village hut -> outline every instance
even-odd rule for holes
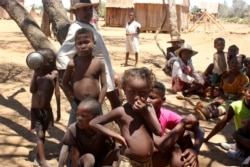
[[[105,19],[105,25],[111,27],[125,27],[127,20],[128,22],[128,17],[129,13],[133,10],[133,0],[107,0],[106,3],[106,7],[105,5],[106,10]]]
[[[9,15],[4,8],[0,7],[0,19],[10,19],[10,16]],[[24,6],[24,0],[16,0],[23,6]]]
[[[135,0],[133,1],[134,5],[134,9],[136,13],[136,19],[141,25],[141,31],[156,31],[161,25],[166,14],[165,5],[167,5],[167,20],[162,30],[164,32],[169,32],[170,30],[169,12],[168,7],[168,1],[166,0],[165,1],[166,4],[163,5],[163,1],[161,0]],[[188,29],[188,20],[189,8],[190,4],[189,0],[175,0],[176,5],[177,23],[177,27],[179,31],[183,30]]]

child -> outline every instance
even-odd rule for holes
[[[166,108],[162,106],[165,100],[165,93],[166,89],[164,85],[160,82],[156,82],[153,87],[149,95],[148,100],[153,105],[156,112],[157,117],[161,125],[162,131],[162,136],[165,137],[160,137],[154,136],[154,141],[156,146],[161,145],[160,141],[164,138],[164,143],[166,143],[168,134],[168,140],[172,140],[163,147],[159,148],[160,151],[155,151],[153,157],[153,166],[159,167],[168,164],[167,160],[170,160],[170,166],[182,166],[187,163],[192,166],[198,166],[198,153],[203,140],[204,133],[202,129],[199,127],[199,123],[197,119],[191,114],[183,118],[175,112],[171,111]],[[171,133],[176,132],[177,125],[178,127],[181,121],[185,123],[184,127],[180,131],[181,133],[183,129],[194,132],[194,144],[192,143],[190,135],[186,132],[185,136],[182,132],[181,134],[177,133],[174,135],[170,135]],[[185,158],[185,161],[181,161],[182,158]],[[168,131],[166,134],[166,129]],[[183,154],[182,152],[183,149]],[[158,159],[161,158],[163,159]]]
[[[214,41],[214,47],[217,51],[213,56],[213,63],[214,65],[213,70],[212,85],[210,91],[210,98],[213,99],[214,97],[214,92],[215,86],[217,86],[220,81],[220,78],[223,73],[227,71],[228,66],[227,65],[227,59],[224,51],[223,51],[225,47],[225,40],[222,38],[216,38]]]
[[[174,93],[181,91],[184,96],[192,95],[193,94],[197,94],[202,87],[204,83],[202,76],[197,73],[194,68],[192,62],[191,57],[198,53],[197,52],[193,50],[191,46],[187,44],[184,45],[184,46],[176,50],[175,53],[178,57],[178,59],[174,62],[173,66],[172,75],[172,89]]]
[[[77,116],[77,121],[69,126],[63,138],[63,144],[70,146],[72,154],[71,153],[72,165],[75,166],[94,166],[98,167],[102,166],[108,156],[107,155],[114,149],[115,143],[112,139],[101,134],[92,129],[89,125],[89,122],[98,115],[102,115],[102,111],[100,103],[93,98],[87,97],[78,105]]]
[[[229,45],[227,56],[227,64],[229,64],[229,63],[232,58],[237,56],[239,52],[239,48],[235,45],[231,45],[230,47]]]
[[[126,51],[125,66],[129,65],[128,64],[129,55],[132,51],[135,55],[135,66],[136,66],[138,62],[139,46],[139,36],[140,32],[141,24],[135,20],[136,16],[135,17],[135,12],[130,12],[129,15],[129,20],[126,25]]]
[[[243,62],[244,66],[244,70],[243,68],[242,71],[245,75],[247,75],[250,80],[250,57],[246,57]]]
[[[161,128],[156,116],[152,104],[146,101],[149,93],[152,88],[155,77],[153,73],[149,69],[145,68],[134,68],[125,71],[122,80],[122,86],[128,102],[122,106],[115,109],[105,115],[94,118],[89,125],[101,133],[112,137],[116,139],[122,145],[120,151],[118,166],[122,166],[126,165],[131,166],[152,166],[151,158],[153,153],[154,145],[153,143],[152,132],[157,135],[161,135]],[[120,129],[121,135],[117,134],[104,126],[102,125],[113,121],[115,121],[118,125]]]
[[[53,119],[53,115],[50,103],[54,89],[55,93],[57,105],[57,122],[60,118],[60,95],[58,77],[58,73],[55,69],[55,65],[56,57],[55,53],[50,49],[42,49],[37,51],[44,57],[44,61],[43,65],[39,68],[35,70],[31,81],[30,90],[32,94],[31,109],[31,130],[36,132],[37,136],[37,148],[40,161],[37,156],[36,161],[44,167],[49,167],[50,165],[46,162],[44,150],[45,134],[51,122],[52,126],[54,121]]]
[[[94,39],[93,33],[90,29],[82,28],[76,32],[75,37],[75,45],[77,53],[73,59],[68,63],[63,79],[63,85],[65,88],[74,98],[72,105],[72,111],[71,109],[68,125],[76,121],[76,113],[77,107],[80,102],[87,97],[92,97],[96,99],[100,103],[102,103],[106,94],[107,86],[105,70],[105,66],[103,62],[98,58],[94,57],[92,54],[92,50],[95,44]],[[102,83],[99,83],[99,79],[100,81]],[[99,88],[101,84],[101,89]]]

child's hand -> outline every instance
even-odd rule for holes
[[[127,144],[125,138],[122,136],[120,135],[116,137],[115,140],[119,143],[127,147]]]
[[[142,98],[137,99],[132,107],[133,110],[139,112],[146,110],[147,110],[147,106],[148,106],[146,99],[145,99],[141,97]]]

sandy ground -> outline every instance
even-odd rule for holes
[[[8,166],[9,167],[24,167],[33,166],[34,149],[35,145],[35,135],[29,131],[30,124],[29,113],[31,95],[29,92],[29,88],[32,71],[27,68],[25,61],[27,54],[33,51],[31,46],[13,20],[0,20],[0,101],[0,167]],[[223,37],[226,41],[226,48],[235,43],[240,49],[240,53],[250,55],[249,45],[250,41],[250,28],[246,25],[223,24],[225,31],[220,31],[214,24],[211,28],[211,32],[205,32],[202,24],[194,32],[188,33],[183,33],[182,36],[187,42],[192,45],[193,49],[198,51],[199,53],[193,57],[193,63],[198,71],[204,71],[208,64],[212,62],[212,54],[216,51],[213,47],[213,40],[217,37]],[[211,139],[210,142],[202,145],[199,158],[201,167],[212,166],[212,167],[233,166],[238,166],[239,162],[231,160],[226,155],[224,150],[220,148],[219,143],[226,141],[232,141],[231,134],[234,129],[232,120],[222,131]],[[169,76],[165,75],[162,71],[165,61],[162,53],[156,46],[153,33],[140,33],[140,47],[139,62],[138,66],[145,66],[152,69],[155,73],[158,80],[163,82],[169,90],[171,81]],[[125,32],[123,28],[102,27],[103,22],[101,22],[100,29],[111,56],[114,70],[120,74],[126,69],[133,67],[135,57],[131,54],[129,62],[130,66],[125,67],[121,65],[124,61],[125,53]],[[61,102],[62,117],[59,123],[56,123],[54,128],[50,129],[46,137],[45,151],[47,159],[52,166],[57,166],[57,160],[60,148],[60,141],[65,131],[67,122],[69,116],[68,112],[70,108],[65,96],[62,93]],[[183,100],[177,100],[174,94],[166,92],[167,101],[166,105],[170,108],[183,115],[194,112],[193,108],[197,101],[189,99]],[[220,118],[208,121],[200,121],[201,126],[205,131],[207,135],[219,120]],[[169,34],[158,34],[158,40],[160,45],[163,49],[170,45],[166,42],[170,40]],[[59,43],[51,40],[55,47],[59,49]],[[52,105],[55,110],[55,100],[53,96]],[[109,107],[108,102],[106,102],[108,109]]]

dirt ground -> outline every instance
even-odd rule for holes
[[[27,68],[25,61],[27,54],[33,51],[31,46],[14,21],[10,20],[0,20],[0,101],[0,167],[8,166],[9,167],[24,167],[33,166],[34,151],[35,143],[35,135],[29,131],[30,125],[29,112],[31,95],[29,91],[30,80],[32,71]],[[212,56],[215,51],[213,47],[213,40],[217,37],[223,37],[226,41],[226,48],[235,43],[240,49],[240,53],[250,55],[249,45],[250,41],[250,30],[249,25],[223,24],[225,31],[220,31],[216,25],[212,25],[210,32],[205,32],[203,24],[193,32],[187,33],[182,33],[182,37],[188,44],[192,45],[193,49],[198,51],[199,53],[193,57],[193,62],[197,71],[204,71],[208,64],[212,62]],[[209,143],[204,143],[201,148],[199,159],[201,167],[207,167],[238,166],[239,162],[231,160],[228,158],[224,150],[219,147],[219,142],[232,141],[231,134],[234,129],[232,120],[222,131],[211,139]],[[140,47],[139,62],[138,66],[151,68],[156,75],[158,80],[163,82],[169,90],[171,81],[169,76],[165,75],[162,70],[165,60],[161,51],[157,48],[153,33],[140,33]],[[125,67],[121,65],[124,61],[125,53],[125,33],[124,28],[119,28],[103,27],[103,22],[100,22],[99,28],[109,51],[112,61],[114,70],[120,74],[126,69],[133,67],[135,57],[131,54],[129,62],[130,66]],[[62,92],[61,101],[61,105],[62,117],[59,123],[56,123],[54,128],[50,129],[46,137],[45,152],[49,163],[53,166],[57,166],[60,147],[60,142],[66,129],[70,106]],[[197,101],[189,99],[181,100],[177,100],[174,94],[166,92],[167,101],[166,105],[170,108],[183,115],[194,112],[193,108]],[[220,118],[208,121],[200,121],[201,126],[205,131],[206,136],[219,120]],[[169,34],[158,34],[158,41],[160,45],[164,49],[170,45],[166,42],[170,40]],[[56,48],[60,46],[58,42],[51,40]],[[55,100],[53,96],[52,105],[55,110]],[[108,109],[109,107],[108,102],[106,102]]]

